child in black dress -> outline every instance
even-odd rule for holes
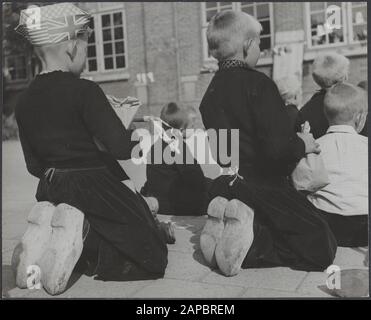
[[[84,255],[93,274],[103,280],[128,280],[161,278],[164,274],[167,263],[167,249],[165,240],[145,202],[141,196],[133,192],[121,182],[122,178],[113,175],[106,165],[94,140],[98,140],[115,159],[130,159],[132,150],[131,131],[125,129],[100,87],[93,82],[78,78],[86,63],[89,15],[71,3],[64,3],[40,7],[34,13],[38,19],[29,19],[30,12],[22,12],[18,30],[31,41],[42,63],[43,71],[33,81],[20,99],[16,109],[20,140],[29,172],[40,179],[36,195],[38,201],[58,205],[56,210],[47,213],[36,210],[30,220],[45,234],[50,233],[50,237],[44,237],[46,250],[29,250],[42,247],[40,242],[34,242],[29,246],[21,244],[15,252],[13,262],[18,275],[25,274],[20,268],[25,265],[24,257],[40,267],[42,285],[51,294],[61,293],[65,288],[72,270],[80,256],[84,234]],[[50,29],[50,19],[68,21],[71,32],[67,33],[57,28]],[[89,225],[83,235],[82,221],[84,216]],[[33,22],[42,24],[34,26]]]
[[[324,107],[323,103],[326,92],[326,90],[336,84],[344,81],[348,78],[349,60],[342,55],[335,53],[324,53],[318,55],[314,61],[312,67],[312,75],[315,82],[321,89],[313,95],[311,99],[300,109],[297,122],[297,129],[299,129],[301,125],[308,121],[311,128],[311,132],[316,139],[324,135],[329,126],[329,125],[324,113]]]
[[[147,174],[147,180],[141,191],[143,195],[154,197],[159,201],[159,214],[186,215],[204,215],[206,210],[207,193],[206,180],[199,164],[193,159],[195,163],[177,163],[167,164],[164,160],[159,163],[155,163],[155,149],[165,150],[169,145],[161,139],[157,139],[151,149],[151,158],[146,170]],[[190,116],[188,110],[182,109],[175,103],[169,103],[163,107],[160,117],[166,124],[162,124],[165,131],[172,129],[176,130],[183,147],[179,149],[182,153],[191,155],[189,150],[183,139],[182,131],[184,133],[189,126],[189,122]],[[182,154],[179,156],[186,160],[185,156]]]
[[[201,249],[207,262],[219,268],[224,275],[232,276],[238,273],[241,268],[283,266],[310,271],[322,271],[332,263],[336,253],[336,241],[326,222],[320,218],[315,208],[306,198],[291,187],[286,177],[290,166],[298,161],[308,153],[321,152],[311,135],[302,133],[294,133],[290,125],[285,106],[274,82],[264,74],[253,69],[261,55],[259,47],[261,26],[259,22],[251,16],[241,12],[225,11],[215,15],[208,26],[207,35],[210,53],[219,61],[219,68],[211,82],[202,100],[200,108],[204,124],[207,129],[239,129],[239,171],[231,176],[223,176],[215,180],[211,188],[212,199],[208,208],[209,218],[201,235],[200,241]]]

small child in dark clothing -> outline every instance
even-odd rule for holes
[[[300,128],[300,125],[308,121],[310,125],[313,136],[316,139],[326,134],[329,125],[324,113],[324,107],[323,103],[326,92],[327,89],[338,83],[345,81],[348,76],[349,60],[345,57],[336,53],[325,53],[317,56],[312,65],[312,75],[315,82],[319,85],[321,89],[313,95],[311,99],[300,109],[297,121],[297,128]]]
[[[191,164],[187,162],[168,164],[162,159],[161,163],[154,163],[153,158],[155,151],[159,149],[163,152],[168,147],[168,143],[164,142],[162,139],[158,139],[151,148],[151,156],[150,163],[147,164],[147,181],[141,191],[143,195],[155,197],[159,203],[159,214],[186,215],[205,215],[207,196],[206,179],[199,164],[195,161]],[[167,125],[163,124],[163,130],[175,129],[181,141],[183,154],[181,154],[182,159],[185,160],[185,155],[192,155],[181,136],[187,128],[189,123],[189,116],[187,111],[182,109],[175,103],[169,103],[162,109],[160,117]]]

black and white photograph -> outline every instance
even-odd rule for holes
[[[186,1],[146,2],[13,2],[2,2],[2,211],[1,216],[2,268],[2,300],[59,299],[115,299],[136,300],[133,315],[158,315],[165,317],[185,315],[233,315],[236,310],[232,300],[257,299],[369,299],[369,196],[367,2],[196,2]],[[164,301],[157,308],[141,303],[143,299]],[[166,301],[177,300],[185,302],[175,310]],[[196,307],[187,305],[187,299],[203,300]]]

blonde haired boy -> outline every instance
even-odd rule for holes
[[[243,12],[226,11],[216,14],[210,21],[207,32],[210,53],[219,61],[219,68],[212,80],[201,102],[200,111],[206,129],[239,129],[239,169],[231,168],[232,175],[219,177],[214,181],[210,191],[211,201],[208,208],[209,218],[200,237],[200,246],[206,261],[227,276],[236,275],[241,268],[283,266],[310,271],[323,270],[332,263],[336,250],[336,242],[326,223],[318,217],[315,207],[303,196],[290,186],[286,178],[290,166],[298,161],[308,153],[321,152],[310,134],[295,134],[290,125],[284,103],[274,82],[264,74],[254,69],[260,57],[260,38],[261,26],[255,18]]]

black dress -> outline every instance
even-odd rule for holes
[[[198,216],[206,213],[207,200],[207,181],[200,166],[194,158],[187,160],[194,162],[186,164],[186,157],[191,154],[186,144],[182,141],[182,148],[179,148],[180,154],[176,156],[183,161],[179,163],[166,164],[163,160],[162,163],[155,163],[155,150],[158,149],[164,151],[169,145],[161,139],[158,139],[151,148],[150,157],[149,162],[146,167],[147,180],[141,192],[146,196],[153,196],[159,201],[159,214],[165,214],[189,216]],[[171,156],[175,158],[175,153]]]
[[[38,75],[20,99],[16,108],[16,115],[22,147],[29,172],[40,179],[36,195],[37,201],[49,201],[55,204],[66,203],[82,211],[90,224],[91,228],[83,249],[89,248],[89,252],[95,252],[95,259],[99,262],[95,271],[99,278],[105,280],[127,280],[156,278],[163,277],[167,263],[167,249],[165,240],[157,227],[153,217],[141,196],[133,192],[120,181],[126,178],[121,170],[108,169],[106,164],[119,159],[125,160],[131,158],[131,150],[135,143],[131,142],[131,132],[126,130],[110,105],[100,87],[91,81],[76,78],[70,73],[58,71],[46,74]],[[105,147],[111,156],[102,156],[94,142],[93,137],[97,138]],[[46,177],[44,173],[47,168],[55,168],[54,175]]]
[[[336,241],[328,225],[319,215],[315,207],[301,194],[290,185],[286,177],[293,165],[305,155],[305,145],[292,129],[285,105],[274,82],[264,74],[250,68],[241,61],[232,60],[221,63],[204,96],[200,106],[200,111],[206,129],[239,129],[239,172],[242,177],[224,176],[217,178],[213,183],[210,191],[211,197],[222,196],[228,199],[238,199],[255,209],[254,222],[254,241],[242,265],[243,268],[258,267],[286,266],[296,269],[310,271],[318,271],[323,270],[332,263],[336,252]]]

